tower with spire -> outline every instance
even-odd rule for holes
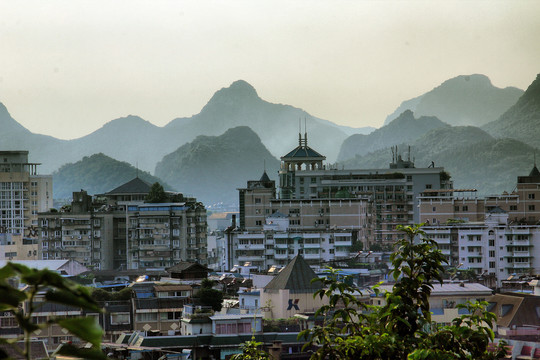
[[[281,157],[281,166],[279,172],[279,191],[280,199],[290,199],[294,198],[295,190],[295,172],[302,170],[319,170],[324,169],[323,161],[327,158],[308,146],[307,130],[304,134],[304,139],[299,131],[299,142],[298,146],[284,156]]]

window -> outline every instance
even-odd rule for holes
[[[11,327],[17,327],[19,326],[15,318],[13,317],[8,317],[6,318],[0,318],[0,325],[2,328]]]
[[[142,322],[157,321],[157,313],[139,313],[135,315],[138,322]]]
[[[260,204],[261,202],[261,198],[255,198],[255,204]]]
[[[529,211],[535,211],[535,205],[529,205],[528,207]]]
[[[528,195],[528,199],[535,199],[535,194],[533,193],[529,193]]]
[[[432,189],[432,184],[426,184],[426,189]]]
[[[237,328],[236,324],[216,324],[216,334],[236,334],[237,332]],[[251,332],[251,327],[250,330]]]
[[[251,333],[252,329],[251,327],[251,323],[239,323],[238,326],[238,333]]]
[[[468,206],[463,206],[462,210],[464,211],[468,211]]]
[[[436,207],[433,207],[432,210],[434,212],[436,212]]]
[[[123,324],[130,324],[130,313],[128,312],[124,313],[113,313],[110,315],[111,319],[111,323],[112,325]]]
[[[454,206],[454,211],[458,212],[459,210],[459,206]]]
[[[510,205],[510,211],[517,211],[517,205]]]

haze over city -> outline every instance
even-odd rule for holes
[[[479,73],[487,75],[496,87],[514,86],[525,90],[538,71],[540,25],[536,15],[540,13],[540,3],[533,1],[425,1],[405,2],[345,1],[181,2],[120,1],[76,2],[55,0],[51,1],[0,2],[0,53],[0,102],[7,106],[12,116],[31,131],[66,139],[80,137],[94,131],[110,120],[130,114],[137,115],[161,127],[177,117],[188,117],[199,112],[215,91],[239,79],[247,80],[264,100],[300,107],[314,116],[352,127],[372,126],[380,127],[386,118],[401,102],[426,92],[448,79],[458,75]]]

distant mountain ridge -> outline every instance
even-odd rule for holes
[[[357,155],[362,155],[397,144],[411,142],[415,140],[432,129],[451,127],[435,117],[428,117],[424,116],[416,118],[411,110],[406,110],[393,121],[389,124],[378,129],[367,135],[353,135],[347,138],[343,143],[339,152],[338,161],[344,161]]]
[[[433,160],[436,166],[443,166],[451,175],[454,182],[454,188],[478,189],[480,195],[500,194],[504,191],[511,192],[514,188],[518,175],[527,175],[533,166],[533,147],[513,139],[495,139],[479,128],[469,126],[467,127],[454,127],[434,129],[428,132],[410,144],[398,144],[401,150],[410,145],[413,159],[416,167],[428,167]],[[391,151],[389,147],[364,155],[360,155],[339,164],[347,168],[387,168],[391,158]]]
[[[434,116],[444,122],[454,126],[462,126],[466,125],[481,126],[496,119],[514,104],[524,91],[514,87],[498,88],[493,85],[487,76],[479,74],[472,75],[461,75],[445,81],[427,93],[403,102],[394,112],[387,117],[384,123],[386,125],[407,109],[413,111],[416,116]]]
[[[235,203],[238,198],[237,188],[245,187],[248,180],[258,180],[265,170],[271,179],[276,179],[280,163],[265,147],[256,133],[247,126],[240,126],[228,130],[220,136],[199,136],[191,142],[183,145],[173,152],[167,155],[156,165],[155,174],[174,187],[180,192],[194,196],[208,205],[217,202]]]
[[[17,123],[9,114],[4,105],[0,106],[0,124],[3,130],[0,134],[0,147],[6,150],[29,150],[30,161],[42,163],[40,171],[44,173],[52,172],[64,164],[75,162],[86,156],[101,152],[113,158],[135,164],[148,171],[154,170],[155,164],[165,155],[201,135],[220,135],[228,129],[237,126],[249,126],[258,134],[267,148],[276,156],[281,156],[283,152],[296,142],[299,120],[306,123],[311,139],[318,144],[318,148],[326,154],[327,158],[332,160],[336,158],[339,150],[335,143],[340,143],[352,132],[356,131],[368,133],[372,128],[355,129],[338,125],[312,116],[305,111],[289,105],[273,104],[262,100],[252,86],[243,80],[239,80],[217,91],[199,113],[189,118],[176,118],[163,127],[156,126],[138,116],[132,115],[111,121],[92,133],[77,139],[69,140],[62,140],[49,136],[34,134]]]
[[[522,141],[534,147],[540,147],[540,73],[514,105],[510,108],[496,120],[485,125],[482,128],[495,137],[500,138],[507,137]]]
[[[137,177],[151,184],[158,182],[162,184],[167,190],[174,190],[162,180],[143,171],[137,169],[130,164],[113,159],[107,156],[102,153],[98,153],[84,158],[74,163],[65,164],[59,169],[53,173],[53,194],[55,199],[71,199],[73,191],[84,189],[90,194],[102,194],[112,190],[121,185]]]

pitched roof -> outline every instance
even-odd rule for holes
[[[540,172],[536,166],[536,164],[535,164],[529,175],[531,177],[540,177]]]
[[[488,310],[498,315],[497,320],[497,325],[505,327],[530,325],[535,326],[540,326],[540,297],[534,295],[518,293],[506,293],[504,294],[496,294],[486,299],[490,304]]]
[[[107,195],[116,194],[125,194],[129,193],[134,194],[132,193],[139,194],[148,194],[152,185],[137,177],[130,181],[106,193]]]
[[[264,182],[266,182],[271,181],[269,177],[266,172],[267,171],[264,171],[259,181]]]
[[[172,273],[177,273],[182,272],[189,269],[193,267],[198,268],[205,271],[209,271],[210,270],[206,267],[198,263],[194,262],[179,262],[179,263],[171,267],[166,269],[166,270],[169,274]]]
[[[308,146],[306,145],[300,145],[281,158],[282,160],[288,158],[316,158],[327,159],[322,155]]]
[[[321,282],[311,282],[311,279],[318,278],[316,274],[301,256],[297,255],[281,272],[266,285],[264,289],[272,291],[273,290],[287,289],[294,293],[300,293],[313,292],[322,288]]]
[[[487,212],[490,213],[505,213],[507,212],[498,206],[497,206]]]

